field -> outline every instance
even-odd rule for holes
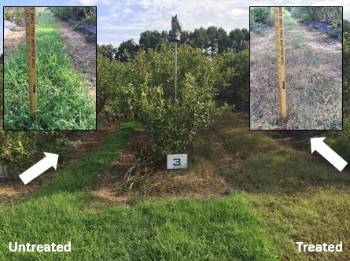
[[[301,150],[305,143],[279,136],[271,136],[267,133],[245,133],[248,118],[240,113],[226,112],[212,128],[202,131],[195,144],[196,157],[191,160],[191,169],[184,173],[174,172],[163,173],[163,179],[155,179],[147,195],[140,185],[121,194],[112,195],[116,200],[100,196],[98,182],[115,163],[123,164],[122,148],[135,139],[136,130],[143,126],[135,122],[128,121],[102,140],[99,146],[74,161],[64,163],[57,173],[44,175],[33,187],[32,195],[23,200],[11,203],[2,203],[0,209],[2,246],[0,256],[4,259],[39,257],[35,254],[11,254],[5,250],[8,241],[31,242],[66,242],[68,238],[73,244],[73,253],[61,255],[60,259],[77,258],[89,259],[94,258],[125,260],[140,258],[147,260],[168,259],[200,260],[204,256],[216,259],[230,259],[234,257],[253,260],[277,260],[281,257],[303,260],[307,256],[297,253],[293,241],[300,240],[307,242],[337,242],[342,240],[345,245],[349,244],[347,236],[349,232],[349,176],[347,171],[340,174],[325,162]],[[187,186],[187,192],[177,191],[176,183],[184,174],[191,179],[191,186]],[[316,258],[329,258],[333,260],[343,260],[350,257],[347,249],[342,255],[330,254],[318,254]],[[168,184],[168,193],[159,194],[159,183]],[[48,260],[57,260],[57,254],[41,254]],[[121,204],[120,197],[128,204]],[[214,183],[221,180],[220,186]]]
[[[99,125],[97,131],[79,132],[0,132],[0,172],[7,166],[8,176],[0,178],[0,260],[232,260],[350,260],[350,175],[349,167],[339,172],[317,153],[310,154],[310,137],[316,136],[314,132],[272,131],[250,131],[248,108],[249,73],[248,30],[238,29],[228,32],[215,26],[187,32],[178,46],[178,97],[174,98],[173,79],[174,45],[168,41],[166,32],[148,31],[141,33],[139,44],[130,39],[117,46],[103,45],[98,47],[98,86],[97,101]],[[24,187],[17,176],[44,156],[43,150],[59,154],[58,169],[46,172]],[[31,243],[67,243],[72,242],[72,253],[9,252],[8,242]],[[310,51],[309,44],[322,45],[328,37],[315,31],[304,33],[305,27],[292,22],[288,35],[304,35],[306,41],[299,40],[289,47],[289,55]],[[348,118],[344,113],[344,131],[327,132],[325,142],[345,159],[350,160]],[[344,248],[342,253],[298,253],[295,241],[337,244],[342,241]],[[165,166],[167,153],[188,153],[188,168],[183,170],[167,170]],[[263,51],[250,54],[265,56],[269,45],[268,37],[273,38],[273,34],[267,27],[264,35],[253,35],[250,41],[259,41]],[[42,13],[40,24],[49,24],[53,32],[57,33],[50,13]],[[348,111],[348,87],[345,83],[344,111]],[[320,55],[317,59],[336,61],[337,50],[333,56]],[[331,40],[327,48],[338,48],[338,42]],[[330,89],[318,82],[318,87],[325,93]],[[269,98],[271,90],[260,99]],[[304,56],[303,63],[312,63]],[[310,126],[317,123],[309,119]],[[299,77],[300,83],[306,79]],[[348,83],[347,73],[344,82]]]
[[[342,46],[340,41],[331,38],[325,34],[298,23],[290,16],[285,28],[286,70],[286,82],[288,117],[287,121],[283,126],[279,120],[279,103],[277,81],[275,46],[275,36],[273,28],[268,28],[262,35],[251,32],[250,89],[251,94],[250,111],[251,115],[250,124],[251,129],[258,130],[264,129],[325,130],[342,130]]]
[[[39,20],[36,28],[37,62],[37,76],[38,96],[37,121],[32,121],[30,117],[29,108],[26,59],[26,47],[25,43],[21,43],[18,49],[7,54],[5,48],[5,72],[4,76],[5,80],[4,93],[4,125],[6,130],[86,130],[95,128],[95,106],[94,102],[85,89],[85,81],[80,72],[72,68],[71,64],[71,60],[60,36],[58,27],[51,13],[46,10],[41,10],[38,15]]]

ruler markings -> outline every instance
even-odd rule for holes
[[[279,96],[279,100],[280,116],[282,120],[285,120],[287,116],[286,92],[285,73],[285,56],[284,39],[283,16],[283,7],[275,7],[274,10],[275,22],[276,44],[277,71],[278,76]]]
[[[36,118],[37,96],[36,98],[36,51],[35,44],[36,46],[35,39],[35,7],[26,7],[25,10],[26,37],[27,51],[27,59],[28,77],[29,93],[29,97],[30,111],[32,119],[35,120]]]

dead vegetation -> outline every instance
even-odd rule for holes
[[[293,26],[285,28],[286,58],[286,76],[288,116],[287,122],[283,127],[279,123],[279,104],[276,67],[274,30],[270,29],[262,36],[251,32],[250,59],[250,127],[255,130],[270,129],[321,130],[342,129],[342,47],[340,42],[331,39],[326,35],[316,31],[310,31],[305,27],[297,24]]]
[[[95,189],[94,194],[113,202],[128,203],[136,199],[162,197],[193,198],[199,198],[223,195],[231,191],[230,185],[223,176],[218,175],[217,168],[218,160],[222,163],[229,164],[230,158],[230,153],[225,157],[222,141],[218,141],[214,147],[209,151],[217,150],[221,150],[220,159],[207,160],[204,155],[201,155],[200,141],[197,142],[198,145],[192,155],[197,155],[190,161],[191,167],[187,170],[157,170],[153,168],[151,163],[146,160],[140,161],[145,158],[139,148],[143,148],[147,137],[144,129],[137,129],[133,138],[127,144],[119,161],[113,162],[110,166],[99,178]],[[204,131],[201,135],[206,135]]]

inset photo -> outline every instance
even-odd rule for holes
[[[343,10],[342,6],[278,7],[272,7],[250,6],[250,130],[342,130],[342,36]]]
[[[3,126],[5,130],[23,131],[28,130],[96,130],[96,58],[97,36],[96,17],[97,13],[96,7],[92,6],[80,7],[4,7],[3,23],[4,27],[4,95],[3,107],[4,117]]]

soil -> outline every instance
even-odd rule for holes
[[[303,34],[304,39],[307,45],[317,51],[321,51],[320,50],[328,52],[338,52],[342,51],[342,46],[341,42],[331,38],[325,33],[323,33],[317,30],[310,29],[307,27],[303,25],[298,24],[296,25],[295,25],[294,29],[289,31],[290,34],[295,33],[299,33]]]
[[[16,31],[11,31],[4,36],[4,55],[5,60],[7,59],[12,52],[16,50],[18,46],[21,42],[25,41],[25,28],[23,27],[18,27],[17,26]]]
[[[96,101],[96,43],[88,42],[85,36],[79,32],[74,30],[71,25],[67,22],[57,19],[57,21],[63,42],[65,43],[67,51],[68,51],[72,59],[73,67],[81,72],[86,80],[89,95]]]

